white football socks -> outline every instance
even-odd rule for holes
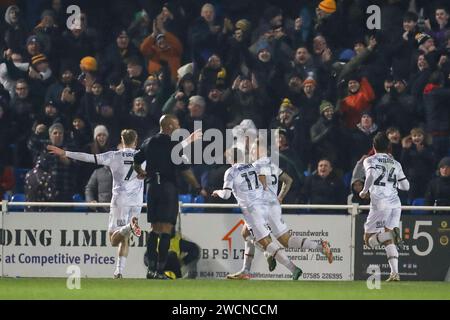
[[[321,245],[318,243],[314,241],[310,240],[306,238],[302,238],[297,236],[291,236],[288,241],[288,247],[290,248],[309,249],[321,249]]]
[[[255,252],[255,246],[252,241],[249,240],[245,241],[244,261],[243,270],[245,273],[249,273],[251,269],[251,267]]]
[[[381,245],[385,242],[391,240],[393,240],[393,236],[391,232],[380,232],[382,233],[375,234],[370,237],[368,241],[370,247],[373,248],[377,246]]]
[[[119,256],[117,260],[116,267],[115,275],[116,274],[123,274],[123,273],[125,267],[126,261],[126,257],[124,256]]]
[[[391,273],[398,273],[398,252],[397,248],[394,244],[390,244],[385,247],[385,249],[387,256],[388,261],[391,269]]]
[[[293,273],[296,269],[297,267],[291,262],[287,256],[284,251],[284,248],[280,247],[273,242],[271,242],[266,248],[266,250],[269,254],[275,258],[277,262],[281,263],[283,265],[290,271]]]

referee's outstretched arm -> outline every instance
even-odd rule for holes
[[[181,173],[187,183],[193,187],[197,194],[199,194],[205,197],[209,194],[201,187],[201,186],[197,180],[192,170],[191,169],[188,169],[181,171]]]

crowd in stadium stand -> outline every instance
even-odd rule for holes
[[[136,129],[140,142],[158,132],[160,115],[169,113],[178,116],[181,127],[192,131],[194,120],[201,120],[204,128],[232,129],[248,118],[258,129],[279,128],[280,166],[294,178],[292,190],[286,198],[286,203],[344,204],[350,202],[367,203],[357,195],[365,180],[358,167],[371,151],[372,138],[378,131],[386,131],[393,145],[392,154],[402,165],[411,185],[410,191],[402,196],[404,205],[423,198],[426,204],[450,205],[450,10],[448,1],[406,0],[367,1],[337,0],[271,0],[159,1],[54,1],[8,1],[11,5],[1,7],[4,17],[0,31],[0,196],[5,197],[17,191],[16,185],[23,179],[26,199],[32,201],[72,201],[74,194],[86,194],[88,201],[108,201],[111,174],[92,164],[83,164],[49,154],[44,147],[51,144],[73,151],[99,153],[118,148],[120,131],[125,128]],[[210,191],[221,186],[226,165],[195,165],[194,170],[203,187]],[[376,3],[380,9],[381,30],[368,29],[366,7]],[[80,24],[69,24],[66,6],[77,3],[82,9]],[[25,178],[15,174],[19,169],[28,173]]]

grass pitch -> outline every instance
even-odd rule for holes
[[[140,299],[177,300],[191,299],[196,300],[243,300],[247,299],[260,300],[296,300],[319,299],[439,299],[450,300],[450,282],[413,282],[381,283],[381,290],[368,290],[365,281],[323,282],[310,281],[306,282],[298,281],[262,281],[252,280],[248,281],[214,280],[177,280],[171,281],[132,279],[81,279],[81,290],[69,290],[66,286],[66,279],[58,278],[51,279],[43,278],[0,278],[0,299],[95,299]]]

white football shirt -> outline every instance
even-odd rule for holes
[[[137,150],[129,148],[125,148],[121,150],[102,153],[97,155],[66,151],[67,157],[80,161],[96,163],[96,164],[108,166],[111,171],[113,179],[113,184],[111,206],[141,206],[143,202],[144,181],[137,179],[137,173],[133,170],[134,156]]]
[[[274,201],[278,203],[278,190],[279,178],[283,171],[279,167],[272,163],[269,157],[265,157],[255,161],[253,164],[256,170],[258,175],[265,175],[268,188],[269,189],[265,191],[265,195],[264,199],[269,202],[274,202]]]
[[[365,159],[363,163],[366,175],[368,177],[368,170],[376,170],[372,174],[375,178],[372,184],[369,188],[371,203],[371,205],[386,207],[397,207],[401,206],[400,200],[398,196],[397,186],[400,181],[406,180],[406,177],[403,171],[401,164],[390,155],[383,153],[378,153]]]
[[[231,190],[235,197],[241,207],[249,207],[258,204],[263,204],[263,187],[258,178],[258,175],[255,167],[251,164],[235,164],[225,172],[223,190]]]

